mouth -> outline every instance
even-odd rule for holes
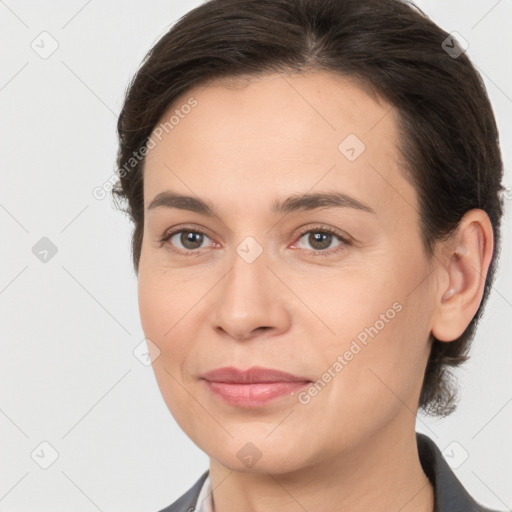
[[[201,377],[207,388],[212,394],[226,403],[236,406],[249,408],[260,407],[275,401],[280,398],[290,398],[294,393],[313,382],[308,378],[273,369],[254,367],[247,370],[241,370],[231,367],[223,367],[205,373]]]

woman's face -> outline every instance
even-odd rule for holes
[[[219,84],[193,89],[184,94],[161,120],[167,127],[156,127],[152,140],[156,143],[147,155],[144,174],[145,223],[139,271],[139,301],[142,326],[152,348],[154,370],[163,398],[181,428],[203,451],[226,467],[242,471],[283,473],[303,468],[368,444],[372,436],[414,430],[415,415],[429,349],[428,339],[432,324],[436,277],[425,255],[420,238],[417,194],[399,169],[397,117],[388,104],[376,102],[350,81],[325,72],[299,75],[271,75],[235,88]],[[276,370],[295,376],[288,380],[271,372],[254,373],[252,383],[236,382],[237,372],[212,370],[229,368],[244,371],[255,367]],[[198,207],[206,202],[212,211]]]

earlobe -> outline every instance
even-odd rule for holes
[[[475,209],[466,213],[460,223],[456,235],[446,245],[445,257],[438,269],[444,279],[438,280],[444,285],[439,284],[432,326],[432,334],[440,341],[454,341],[462,335],[476,313],[481,302],[493,250],[493,231],[489,218],[483,210]]]

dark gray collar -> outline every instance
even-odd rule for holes
[[[416,433],[419,457],[423,470],[432,483],[435,495],[435,503],[434,512],[496,512],[480,505],[469,495],[443,457],[441,452],[435,443],[424,434]],[[175,502],[159,512],[196,512],[197,501],[201,488],[209,473],[207,469],[191,488]]]
[[[484,507],[479,504],[470,496],[444,458],[441,451],[433,441],[427,436],[417,432],[416,434],[419,456],[422,467],[425,473],[430,480],[434,488],[435,500],[434,512],[494,512]]]

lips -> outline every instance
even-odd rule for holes
[[[285,372],[268,368],[254,367],[247,370],[241,370],[231,367],[225,367],[209,371],[201,376],[210,392],[225,402],[240,407],[261,407],[280,398],[289,398],[292,393],[312,382],[306,377],[298,376]]]

